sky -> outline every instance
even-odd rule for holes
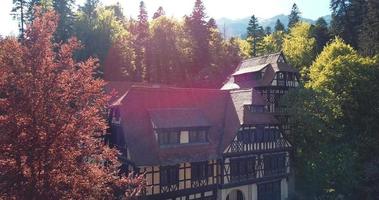
[[[256,17],[266,19],[276,15],[283,14],[288,15],[294,2],[297,4],[301,12],[302,17],[313,19],[330,14],[329,4],[330,0],[203,0],[208,16],[216,19],[223,18],[236,19],[248,17],[254,14]],[[181,17],[191,12],[195,0],[144,0],[150,18],[160,5],[162,6],[168,16]],[[10,14],[13,0],[0,0],[2,4],[0,7],[0,35],[16,35],[18,30],[17,23]],[[139,5],[140,0],[100,0],[103,5],[108,5],[120,2],[124,12],[125,16],[137,17],[138,13]],[[76,0],[77,4],[80,5],[86,0]]]

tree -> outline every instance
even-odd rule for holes
[[[156,83],[175,84],[179,83],[185,79],[184,75],[184,70],[181,63],[185,60],[182,59],[181,50],[179,45],[180,41],[180,31],[182,31],[183,26],[173,19],[162,16],[152,21],[150,28],[150,34],[149,45],[147,51],[150,52],[154,52],[153,54],[149,54],[150,58],[148,58],[150,65],[149,71],[150,77],[150,81]]]
[[[135,64],[136,68],[135,75],[135,80],[138,81],[142,81],[144,78],[146,71],[146,67],[144,58],[147,42],[149,35],[148,28],[149,30],[148,18],[146,9],[145,5],[143,1],[140,2],[139,12],[136,30],[136,39],[134,48],[135,48],[136,57]]]
[[[274,30],[275,28],[275,32],[280,31],[285,31],[285,28],[282,22],[278,19],[277,20],[275,26]]]
[[[285,35],[283,31],[277,31],[269,35],[266,35],[259,44],[260,53],[264,55],[267,54],[276,53],[281,51],[282,50],[282,46],[283,40]]]
[[[74,18],[72,9],[74,2],[74,0],[53,0],[53,7],[55,11],[58,15],[59,16],[59,20],[57,30],[55,33],[55,37],[54,37],[56,42],[65,41],[66,41],[72,36],[73,32],[73,28]]]
[[[311,27],[312,36],[316,39],[316,52],[317,54],[321,52],[324,47],[330,39],[330,37],[327,23],[326,22],[323,18],[319,18],[316,22],[314,26]]]
[[[190,66],[190,70],[189,74],[193,75],[197,75],[199,72],[210,64],[209,41],[210,34],[208,29],[207,16],[205,12],[205,8],[201,0],[196,0],[194,7],[190,16],[185,18],[185,26],[187,33],[191,36],[192,50],[192,61],[193,63],[191,68]]]
[[[268,25],[265,29],[265,35],[270,35],[272,32],[270,25],[269,27]]]
[[[379,116],[378,110],[372,109],[379,106],[379,96],[376,92],[379,88],[377,80],[379,76],[378,59],[360,56],[351,46],[337,38],[325,47],[310,68],[309,82],[305,84],[305,88],[291,94],[286,102],[290,102],[289,107],[293,131],[290,137],[295,148],[296,170],[299,182],[298,187],[306,198],[323,199],[327,197],[334,199],[341,195],[346,199],[375,199],[379,193],[377,186],[379,178],[379,168],[376,167],[379,138],[377,132],[378,124],[374,122]]]
[[[155,19],[161,16],[164,16],[165,14],[165,12],[162,6],[160,6],[154,14],[153,17],[153,19]]]
[[[110,8],[99,7],[95,4],[89,8],[87,6],[87,9],[81,8],[77,15],[74,27],[75,32],[79,40],[84,44],[84,47],[75,54],[79,60],[85,60],[91,57],[97,57],[99,60],[99,65],[96,71],[96,77],[101,77],[109,80],[118,79],[116,80],[124,79],[133,80],[135,77],[131,77],[135,72],[135,63],[134,65],[135,56],[134,49],[132,49],[133,45],[133,40],[132,36],[125,28],[122,21],[118,20],[114,13],[114,9]],[[122,59],[117,61],[109,59],[113,56]],[[123,50],[127,52],[119,52],[119,50]],[[121,55],[127,56],[123,58]],[[117,62],[118,66],[114,66]]]
[[[0,197],[7,199],[111,199],[116,198],[116,192],[122,191],[127,195],[136,195],[141,189],[143,181],[142,177],[135,178],[118,176],[117,150],[108,148],[99,138],[104,134],[106,124],[102,114],[108,98],[102,93],[103,81],[93,78],[92,74],[95,67],[95,60],[91,59],[77,63],[73,58],[73,53],[80,45],[77,40],[73,38],[62,44],[53,44],[53,35],[58,23],[56,15],[51,11],[41,16],[41,11],[37,11],[35,19],[26,32],[23,44],[11,38],[0,41],[1,106],[0,125],[1,134],[0,147],[1,153],[0,158],[2,177],[0,181]]]
[[[309,67],[312,63],[315,57],[315,51],[316,43],[315,38],[312,37],[310,30],[311,27],[308,23],[300,22],[293,27],[289,30],[289,34],[284,38],[283,45],[283,51],[290,64],[296,68],[300,70],[304,80],[307,80],[307,76]]]
[[[252,44],[252,50],[251,55],[253,56],[257,56],[257,45],[262,38],[264,34],[263,32],[263,28],[260,26],[259,26],[257,18],[256,18],[254,14],[250,19],[248,28],[247,29],[247,35],[250,40],[251,40]]]
[[[288,25],[288,29],[292,28],[296,24],[300,21],[300,12],[295,2],[292,7],[290,15],[288,16],[289,20]]]
[[[373,56],[377,54],[379,54],[379,11],[378,13],[379,6],[379,2],[374,0],[368,0],[367,3],[367,12],[365,17],[363,21],[362,28],[363,29],[359,36],[359,46],[361,50],[362,53],[366,55]]]
[[[26,16],[27,8],[27,1],[25,0],[13,0],[14,7],[13,7],[11,12],[14,17],[14,18],[18,20],[18,24],[20,33],[20,38],[23,39],[24,37],[25,28],[25,24],[27,20],[27,14]]]

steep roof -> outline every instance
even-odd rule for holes
[[[292,67],[287,63],[283,53],[279,52],[280,53],[276,53],[252,58],[242,61],[238,66],[232,75],[228,77],[221,89],[224,90],[234,90],[243,89],[262,86],[267,86],[271,84],[271,82],[275,76],[275,73],[279,72],[287,72],[298,73],[298,70]],[[262,79],[256,80],[250,77],[250,73],[259,72],[259,71],[264,72]],[[248,77],[241,80],[237,79],[239,77]]]
[[[149,110],[150,117],[154,128],[160,129],[171,128],[175,128],[198,127],[207,127],[211,126],[211,125],[200,109],[196,108],[167,108],[163,109],[155,109]]]
[[[121,119],[121,124],[124,134],[125,142],[127,143],[131,158],[137,165],[172,164],[187,161],[198,161],[218,158],[222,149],[227,148],[221,143],[225,140],[230,142],[234,137],[239,127],[238,118],[235,113],[235,109],[229,107],[232,106],[229,93],[225,91],[210,89],[161,88],[137,87],[132,87],[118,103]],[[155,135],[154,130],[153,123],[163,127],[169,127],[173,125],[185,126],[189,125],[202,126],[210,126],[208,135],[209,144],[199,144],[179,145],[175,147],[165,148],[160,148]],[[229,131],[224,131],[226,126]],[[225,120],[227,115],[229,121]]]

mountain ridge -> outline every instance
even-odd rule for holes
[[[246,36],[246,31],[249,21],[251,17],[247,17],[243,18],[237,19],[222,18],[216,19],[216,23],[219,28],[220,32],[226,35],[227,38],[234,37],[238,37],[245,38]],[[258,23],[264,28],[268,26],[269,28],[270,26],[273,31],[277,20],[278,19],[283,23],[285,27],[287,27],[288,21],[288,15],[280,14],[269,18],[265,19],[261,18],[258,18]],[[309,23],[313,24],[317,21],[315,20],[301,17],[301,20],[306,22]],[[331,20],[331,16],[329,15],[324,15],[326,16],[322,16],[326,21],[329,25]]]

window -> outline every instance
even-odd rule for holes
[[[202,143],[207,142],[207,131],[203,129],[204,130],[199,129],[201,130],[193,130],[189,131],[189,142],[192,143]]]
[[[285,153],[281,153],[283,154],[279,154],[265,155],[264,158],[264,172],[265,176],[281,174],[286,172],[285,164],[286,162],[286,157]]]
[[[258,200],[280,200],[281,198],[281,194],[280,181],[276,181],[274,182],[270,182],[266,183],[258,184]]]
[[[205,129],[191,130],[173,130],[167,129],[165,130],[157,130],[158,140],[160,146],[165,146],[181,144],[198,143],[203,143],[207,142],[207,130]]]
[[[161,186],[165,186],[174,185],[178,184],[179,180],[179,169],[178,165],[173,165],[175,166],[161,166],[160,169],[160,182]]]
[[[250,107],[250,111],[254,113],[262,113],[267,111],[267,107],[264,105],[251,105]]]
[[[179,142],[179,132],[177,131],[161,131],[163,132],[159,132],[158,135],[159,144],[162,146],[163,145],[171,145],[178,144]]]
[[[180,144],[184,144],[189,143],[189,131],[181,131],[180,134]]]
[[[259,80],[262,79],[262,72],[257,72],[253,74],[255,75],[255,80]]]
[[[250,178],[254,178],[255,176],[255,162],[256,158],[254,157],[246,157],[242,158],[238,158],[232,159],[230,161],[230,176],[232,181],[239,180],[244,180]]]
[[[212,165],[208,165],[208,162],[206,161],[202,162],[199,162],[191,163],[191,179],[194,181],[199,180],[203,180],[209,178],[207,177],[212,177],[213,171]]]

